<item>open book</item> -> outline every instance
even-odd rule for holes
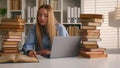
[[[26,55],[20,54],[8,54],[0,56],[0,63],[11,62],[18,62],[22,63],[23,61],[23,63],[28,62],[38,62],[38,59],[33,57],[30,57]]]

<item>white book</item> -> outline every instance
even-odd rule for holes
[[[78,18],[80,18],[80,14],[81,12],[80,7],[78,7]]]
[[[78,19],[77,22],[80,23],[80,16],[81,10],[79,6],[78,9],[77,16],[78,14],[77,19]]]
[[[95,39],[96,38],[91,39],[93,38],[88,38],[87,41],[101,41],[103,39],[99,38],[97,38]]]
[[[67,23],[70,23],[71,19],[71,7],[68,7],[67,10]]]
[[[74,8],[71,8],[71,23],[74,23]]]
[[[50,2],[50,0],[47,0],[47,4],[51,3]]]
[[[31,8],[32,7],[28,6],[27,13],[27,22],[30,23],[31,15]]]
[[[34,8],[31,8],[31,18],[34,18]]]
[[[34,12],[33,13],[34,17],[33,18],[33,23],[36,23],[36,18],[37,12],[36,11],[36,7],[33,7]]]
[[[77,23],[77,18],[78,14],[77,11],[77,7],[74,7],[74,23]]]
[[[74,8],[71,8],[71,16],[73,19],[74,15]]]

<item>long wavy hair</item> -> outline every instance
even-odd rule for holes
[[[57,34],[56,30],[56,26],[57,20],[55,18],[53,10],[50,5],[43,5],[39,7],[37,13],[37,18],[36,29],[36,33],[38,44],[39,44],[41,49],[43,49],[42,41],[43,37],[43,32],[44,34],[43,29],[45,29],[41,27],[43,26],[38,23],[40,23],[38,19],[39,10],[42,8],[46,9],[48,14],[48,20],[46,26],[45,24],[45,28],[49,36],[49,38],[50,42],[49,40],[50,46],[52,44],[53,40],[53,39]]]

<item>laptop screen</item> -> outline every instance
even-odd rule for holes
[[[50,58],[59,58],[70,57],[77,56],[79,52],[80,46],[81,37],[79,36],[71,36],[67,37],[56,37],[54,38],[51,50],[51,55],[49,55]],[[48,57],[49,56],[47,56],[47,57]]]

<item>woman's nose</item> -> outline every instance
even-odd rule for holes
[[[41,19],[44,19],[45,18],[43,14],[41,17]]]

